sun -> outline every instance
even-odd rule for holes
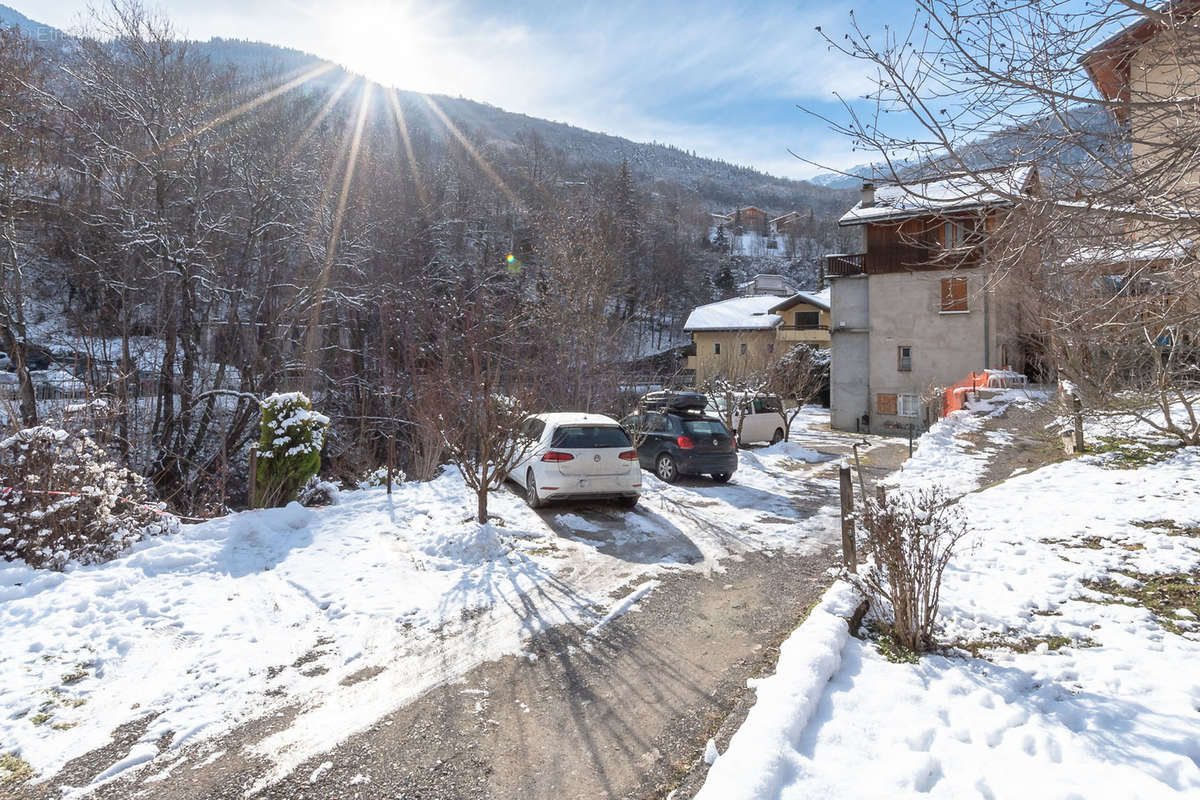
[[[430,28],[431,16],[414,3],[392,0],[359,0],[338,8],[328,23],[326,33],[329,58],[350,70],[382,84],[422,91],[438,90],[438,79],[436,44]]]

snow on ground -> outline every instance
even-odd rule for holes
[[[106,779],[141,765],[163,777],[178,764],[179,749],[285,707],[299,706],[296,717],[253,747],[275,765],[265,782],[277,779],[435,685],[451,681],[480,662],[519,652],[531,635],[564,622],[590,629],[633,609],[665,571],[680,569],[719,571],[721,560],[761,548],[813,553],[833,537],[828,515],[798,512],[800,481],[824,466],[817,451],[793,442],[742,453],[741,467],[728,486],[699,480],[670,487],[645,474],[646,494],[634,512],[566,506],[537,515],[507,490],[492,495],[489,509],[500,518],[482,526],[469,520],[475,500],[453,470],[429,483],[401,483],[390,498],[382,488],[342,492],[337,505],[318,509],[291,507],[240,513],[184,528],[181,534],[144,541],[112,563],[55,573],[6,562],[0,565],[0,625],[5,632],[0,674],[0,739],[45,778],[74,758],[109,743],[115,726],[154,714],[144,736],[102,776]],[[795,431],[827,422],[827,414],[807,408]],[[616,588],[638,586],[623,602],[611,599]],[[159,756],[156,742],[172,731],[171,747]]]
[[[700,799],[913,796],[1007,798],[1154,798],[1200,795],[1200,627],[1189,609],[1177,610],[1162,581],[1166,575],[1194,587],[1200,574],[1200,448],[1188,448],[1134,469],[1116,469],[1103,457],[1084,457],[1047,466],[961,498],[973,534],[946,571],[940,602],[945,622],[938,639],[958,648],[911,663],[890,663],[871,642],[845,636],[846,584],[839,583],[781,649],[778,674],[759,683],[759,701],[710,772]],[[947,429],[975,430],[962,414],[921,440],[920,461],[903,471],[897,484],[908,487],[941,480],[963,489],[962,471],[979,471]],[[1120,596],[1116,586],[1137,597],[1140,586],[1150,590],[1137,601]]]
[[[1049,394],[1040,390],[1011,389],[1000,393],[990,393],[990,398],[968,403],[968,412],[955,412],[934,423],[918,440],[916,451],[885,484],[893,486],[917,486],[933,483],[941,484],[952,495],[960,495],[978,488],[996,451],[1012,440],[1004,431],[983,432],[985,417],[1002,413],[1009,406],[1043,403]],[[967,440],[964,436],[977,433],[984,437],[991,446],[982,446]]]

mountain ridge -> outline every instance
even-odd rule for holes
[[[739,206],[754,205],[776,212],[811,208],[818,217],[840,214],[852,201],[851,194],[841,187],[822,186],[812,182],[781,177],[750,167],[691,153],[673,145],[656,142],[638,142],[618,135],[594,131],[567,123],[506,110],[485,101],[430,94],[443,112],[464,132],[480,133],[488,144],[502,148],[522,147],[522,140],[535,133],[548,147],[561,151],[567,160],[582,165],[597,163],[615,165],[625,161],[638,177],[675,183],[692,192],[715,211],[729,211]],[[286,74],[328,63],[334,67],[312,81],[314,85],[335,86],[348,76],[367,79],[315,54],[273,43],[214,36],[207,40],[186,40],[192,52],[208,57],[212,64],[230,64],[250,74],[270,64]],[[0,5],[0,24],[37,29],[39,39],[70,36],[32,19],[4,5]],[[396,93],[411,107],[420,108],[430,123],[435,122],[425,109],[424,94],[396,88]],[[450,136],[440,123],[428,125],[433,135]]]

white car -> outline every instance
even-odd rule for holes
[[[509,477],[524,489],[526,501],[530,507],[537,508],[552,500],[573,499],[615,499],[624,507],[631,508],[636,505],[641,491],[641,472],[636,449],[626,433],[614,419],[603,415],[580,413],[549,413],[531,416],[523,422],[521,434],[528,439],[528,448],[524,455],[509,471]]]
[[[756,395],[735,395],[733,399],[736,405],[731,420],[731,430],[738,431],[739,443],[743,445],[752,442],[768,442],[774,444],[784,439],[784,421],[782,417],[782,401],[777,395],[758,394]],[[710,406],[710,412],[724,420],[728,419],[726,412],[726,398],[718,397],[714,406]]]

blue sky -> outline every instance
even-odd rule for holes
[[[656,140],[794,178],[821,171],[790,156],[788,149],[834,167],[848,167],[870,159],[795,107],[799,105],[838,115],[832,92],[858,97],[869,88],[863,65],[831,52],[814,28],[833,34],[847,27],[852,6],[861,20],[897,25],[912,20],[910,0],[891,2],[607,2],[436,0],[431,3],[301,0],[167,0],[158,4],[183,35],[203,39],[220,36],[259,40],[299,48],[344,64],[380,82],[406,89],[460,95],[516,111],[644,141]],[[70,31],[79,25],[83,0],[7,0],[8,4],[32,18]]]

